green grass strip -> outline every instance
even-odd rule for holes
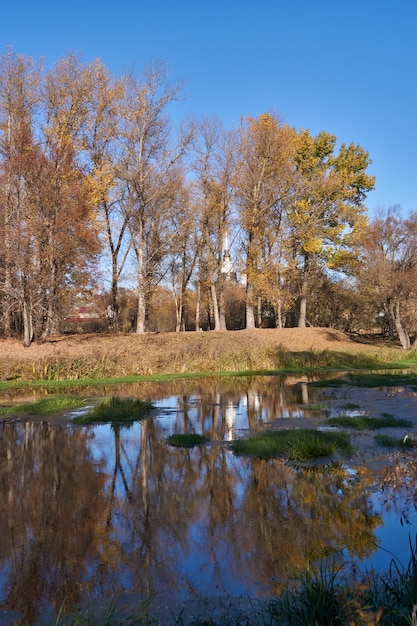
[[[363,386],[417,386],[417,372],[408,374],[384,374],[379,372],[392,370],[417,369],[417,364],[414,360],[393,363],[373,364],[368,363],[346,364],[339,362],[337,367],[322,365],[307,367],[285,367],[280,369],[260,370],[223,371],[155,374],[151,375],[115,377],[53,380],[35,380],[15,379],[7,381],[0,381],[0,389],[31,388],[47,388],[62,389],[93,385],[103,385],[140,382],[163,382],[167,381],[219,377],[283,376],[297,374],[311,374],[345,372],[351,372],[342,378],[311,382],[310,385],[323,387],[340,386],[348,384]],[[374,370],[378,370],[378,375],[373,374]],[[358,375],[358,370],[364,371]]]
[[[84,400],[74,396],[68,396],[58,395],[56,396],[48,396],[40,398],[33,402],[19,404],[11,406],[0,406],[0,415],[29,414],[27,415],[47,416],[66,411],[78,409],[84,405]]]
[[[409,387],[413,389],[417,388],[417,372],[407,373],[402,372],[398,373],[387,372],[381,373],[381,371],[376,372],[368,371],[369,372],[354,373],[350,372],[346,373],[343,377],[334,379],[315,381],[309,384],[314,387],[332,387],[349,386],[373,388],[380,387]]]
[[[397,419],[389,415],[379,418],[375,418],[364,416],[335,416],[326,420],[326,424],[334,426],[346,427],[361,430],[374,430],[382,428],[387,428],[391,427],[395,428],[400,427],[409,428],[413,425],[411,421],[403,419]]]

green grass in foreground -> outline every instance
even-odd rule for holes
[[[199,434],[191,433],[187,433],[183,434],[173,434],[167,438],[167,444],[177,447],[185,447],[189,448],[197,445],[201,445],[207,442],[207,438]]]
[[[72,423],[85,425],[98,422],[114,422],[130,424],[146,416],[152,408],[152,404],[137,398],[122,398],[113,396],[94,407],[90,412],[85,415],[75,417],[72,421]]]
[[[376,430],[376,429],[392,427],[394,428],[399,427],[409,428],[413,425],[411,421],[403,419],[397,419],[386,413],[382,418],[373,418],[365,416],[335,416],[326,420],[326,424],[336,426],[352,428],[359,430]]]
[[[275,617],[271,623],[289,626],[303,626],[310,625],[331,626],[337,624],[344,626],[357,625],[405,626],[417,623],[417,609],[415,600],[417,588],[417,558],[416,547],[410,542],[411,557],[406,568],[393,558],[388,572],[380,574],[367,573],[359,584],[351,581],[344,566],[339,566],[335,564],[316,568],[312,566],[303,571],[296,572],[283,594],[271,603],[271,611]]]
[[[347,434],[338,432],[334,433],[304,429],[284,429],[256,435],[247,439],[235,440],[231,445],[234,452],[239,455],[245,455],[263,458],[284,457],[294,461],[304,461],[333,455],[337,451],[348,455],[351,450],[350,442]]]
[[[47,396],[40,398],[33,402],[19,404],[11,406],[0,406],[0,415],[11,416],[15,414],[26,414],[34,416],[47,416],[66,411],[74,410],[83,406],[84,400],[74,396],[56,395],[58,396]]]

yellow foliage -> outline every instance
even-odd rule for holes
[[[109,193],[116,183],[114,175],[109,169],[108,167],[103,166],[102,168],[94,167],[92,174],[88,177],[91,191],[91,198],[94,205],[100,205],[109,200]]]
[[[311,254],[317,254],[321,251],[323,243],[321,238],[319,238],[312,236],[311,238],[305,239],[303,241],[302,246],[304,253]]]

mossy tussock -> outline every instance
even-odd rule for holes
[[[207,438],[202,435],[194,433],[185,433],[179,434],[180,433],[169,436],[166,441],[170,445],[176,447],[182,447],[189,448],[207,443]]]
[[[293,461],[305,461],[325,457],[330,457],[338,451],[344,454],[349,454],[351,447],[349,437],[343,432],[326,432],[309,429],[282,429],[282,430],[267,432],[244,439],[235,440],[231,445],[232,450],[238,455],[246,455],[266,459],[278,457],[283,457]]]
[[[97,405],[85,415],[76,416],[71,422],[83,425],[94,423],[107,423],[105,422],[130,424],[147,416],[153,407],[152,404],[137,398],[124,398],[113,396]]]

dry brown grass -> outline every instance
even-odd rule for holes
[[[321,365],[325,355],[336,363],[346,364],[357,359],[392,360],[394,354],[399,359],[403,353],[397,348],[389,348],[368,340],[353,340],[345,334],[336,330],[320,328],[259,329],[242,331],[170,333],[137,335],[133,334],[79,335],[52,337],[43,343],[34,344],[27,349],[17,340],[0,340],[0,376],[2,380],[19,377],[31,380],[59,379],[102,378],[118,376],[146,375],[170,373],[187,373],[203,371],[241,371],[275,369],[285,367]]]

